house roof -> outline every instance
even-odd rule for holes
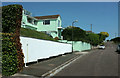
[[[91,31],[85,31],[88,32],[93,32]]]
[[[52,19],[50,18],[54,19],[59,17],[61,15],[49,15],[47,16],[35,16],[35,18],[40,19]]]
[[[86,31],[86,33],[94,33],[91,31]]]

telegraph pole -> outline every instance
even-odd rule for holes
[[[91,25],[91,33],[92,31],[92,23]]]
[[[115,39],[117,34],[118,33],[115,33]]]
[[[74,35],[73,31],[73,27],[75,22],[78,22],[78,20],[76,20],[72,22],[72,53],[73,51],[73,35]]]

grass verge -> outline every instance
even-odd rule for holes
[[[20,31],[20,35],[24,37],[28,37],[33,38],[40,39],[54,41],[58,41],[54,39],[48,35],[42,32],[39,32],[34,30],[23,28],[21,28]]]

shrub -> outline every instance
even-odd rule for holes
[[[3,39],[2,40],[2,75],[5,76],[3,75],[8,76],[12,75],[17,72],[17,50],[15,44],[16,46],[16,44],[13,38],[12,34],[7,33],[3,33],[5,34],[2,34]]]
[[[3,75],[7,76],[10,75],[15,74],[13,73],[18,72],[22,70],[24,65],[24,56],[21,49],[20,36],[21,21],[22,19],[22,11],[23,9],[21,5],[20,5],[14,4],[16,5],[12,5],[4,6],[2,8],[2,32],[5,33],[10,34],[11,32],[13,36],[9,37],[11,35],[3,35],[3,40],[2,45],[3,43],[4,48],[2,48],[3,54],[3,60],[1,60],[5,62],[2,63],[4,68],[3,69],[4,73],[3,71]],[[10,73],[10,69],[11,65],[15,65],[14,66],[11,72]],[[10,62],[9,63],[10,59],[9,61],[10,58],[12,62],[13,60],[15,61],[10,63],[12,64],[9,64]],[[6,52],[7,49],[11,50],[9,51],[11,52]],[[12,55],[16,54],[17,54],[17,58],[16,59],[16,55],[14,56]],[[9,38],[12,38],[13,40],[12,42]],[[11,43],[12,47],[7,46],[10,45]],[[17,69],[14,68],[16,68],[15,66],[17,65]],[[7,58],[5,57],[10,56]],[[5,40],[8,39],[7,41]],[[7,44],[9,45],[6,45]],[[12,45],[13,44],[15,45]]]
[[[59,40],[59,38],[57,37],[53,38],[56,40]]]
[[[62,31],[62,33],[63,39],[66,40],[71,41],[69,40],[77,41],[81,40],[85,38],[86,32],[80,28],[78,27],[70,26],[66,28]],[[72,36],[73,34],[73,38],[72,40]]]
[[[117,37],[110,40],[111,41],[112,41],[116,43],[120,43],[120,37]]]

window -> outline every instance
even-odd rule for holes
[[[37,25],[38,21],[34,20],[34,24]]]
[[[43,20],[43,25],[50,25],[50,20]]]
[[[32,24],[32,19],[28,17],[27,16],[27,21]]]
[[[25,22],[22,23],[25,24]]]

